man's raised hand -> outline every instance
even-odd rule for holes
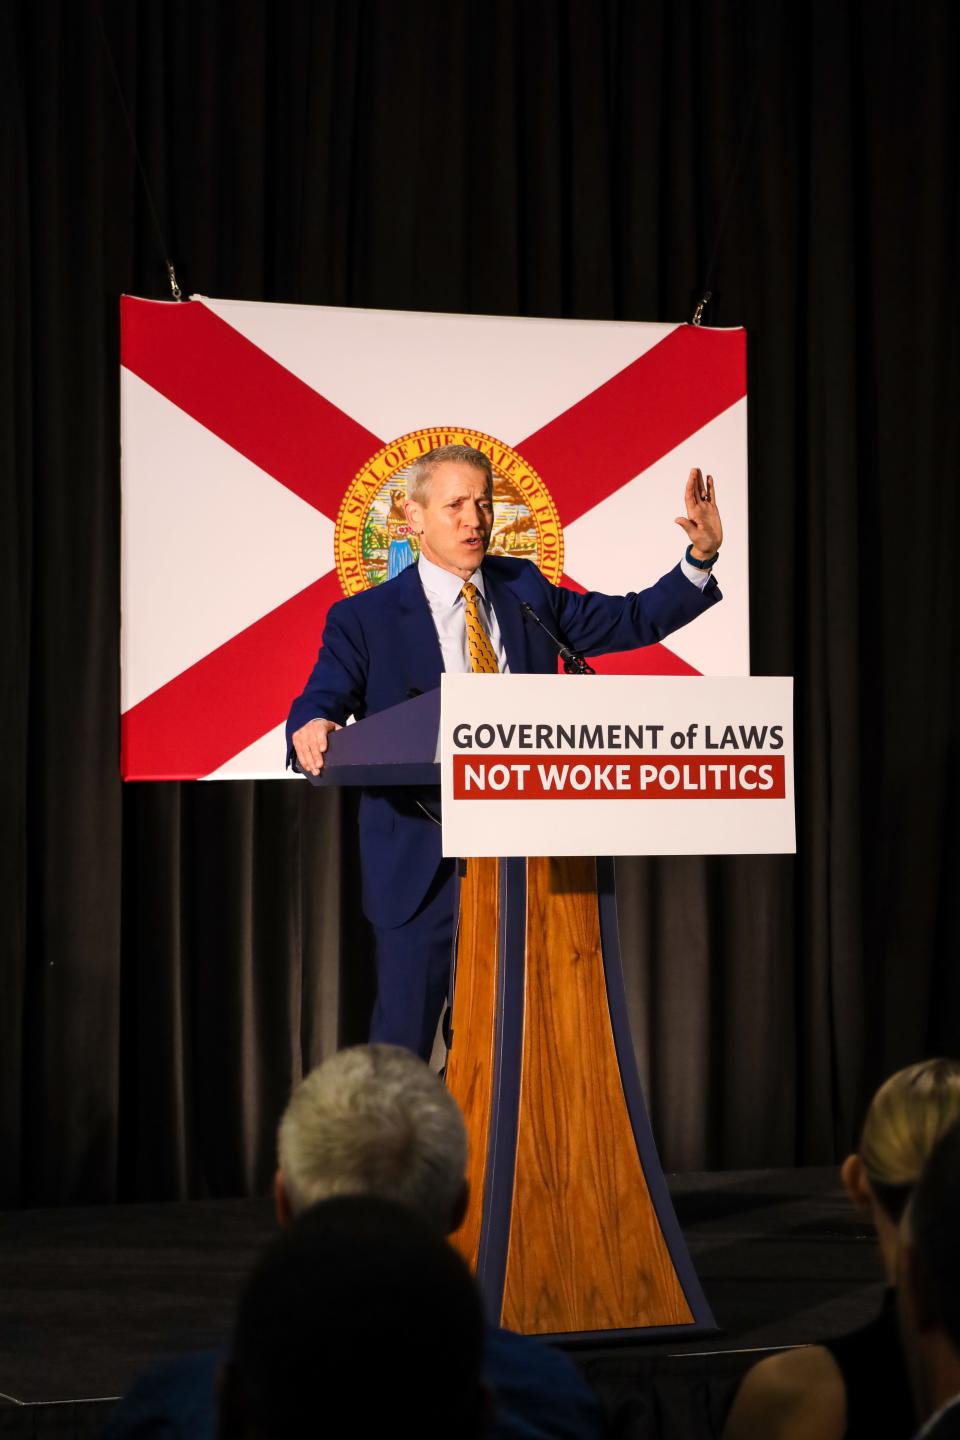
[[[712,476],[708,475],[705,480],[699,467],[690,471],[684,494],[686,517],[677,517],[675,522],[684,529],[691,544],[693,558],[700,560],[712,559],[722,544],[723,532],[715,495],[715,484]]]
[[[340,724],[320,718],[311,720],[292,735],[292,741],[301,770],[313,775],[319,775],[323,768],[329,733],[341,729]]]

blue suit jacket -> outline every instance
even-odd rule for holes
[[[293,702],[287,724],[288,764],[295,764],[291,735],[312,718],[323,717],[343,724],[352,713],[358,720],[439,686],[443,667],[439,641],[415,565],[392,580],[337,603],[329,610],[319,655],[303,693]],[[585,656],[624,651],[655,643],[698,616],[722,598],[713,576],[701,592],[677,566],[649,589],[617,598],[596,593],[580,594],[551,584],[532,562],[489,555],[482,565],[486,598],[496,614],[511,673],[556,673],[556,650],[539,628],[524,621],[520,606],[527,601],[553,633]],[[422,814],[403,791],[367,791],[360,801],[360,832],[365,912],[375,924],[390,928],[407,921],[423,899],[441,862],[440,829]]]
[[[491,1327],[486,1333],[484,1379],[491,1392],[494,1412],[484,1436],[488,1440],[600,1440],[603,1430],[598,1401],[568,1357],[534,1339]],[[112,1412],[103,1433],[103,1440],[215,1440],[217,1429],[217,1374],[226,1357],[223,1350],[202,1350],[170,1359],[141,1376]],[[324,1414],[323,1381],[318,1381],[318,1417]],[[376,1355],[370,1355],[371,1384],[377,1381]],[[362,1410],[358,1408],[358,1428],[362,1421]]]

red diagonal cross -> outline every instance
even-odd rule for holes
[[[240,334],[202,303],[174,304],[123,298],[121,363],[165,397],[326,516],[336,519],[345,484],[384,443]],[[334,569],[202,658],[125,712],[121,719],[121,770],[130,779],[198,778],[211,773],[282,720],[314,661],[327,610],[343,593]]]
[[[682,325],[605,383],[515,447],[545,479],[565,528],[736,402],[746,393],[745,332],[704,330]],[[594,658],[591,662],[600,673],[678,675],[699,673],[667,646],[661,644]],[[583,587],[566,575],[561,583],[582,592]]]
[[[739,400],[746,393],[745,336],[743,331],[707,331],[688,325],[678,327],[639,358],[515,447],[544,479],[558,509],[561,526],[568,526]]]
[[[122,363],[177,406],[328,517],[335,518],[347,482],[383,443],[200,303],[182,305],[126,299],[122,303]],[[333,569],[129,709],[122,717],[122,773],[129,779],[198,778],[211,772],[282,721],[309,672],[328,608],[343,593]],[[659,345],[516,447],[544,477],[566,526],[745,394],[742,332],[691,332],[689,327],[671,332]],[[664,645],[656,645],[628,655],[603,657],[596,667],[623,673],[697,673]],[[699,370],[695,386],[689,382],[693,356]]]

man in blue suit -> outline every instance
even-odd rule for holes
[[[493,520],[493,478],[489,459],[480,450],[450,445],[430,452],[413,465],[405,509],[412,530],[419,538],[420,559],[391,581],[335,604],[329,611],[318,658],[303,693],[293,702],[287,724],[288,764],[317,776],[322,770],[328,735],[353,715],[357,720],[439,686],[442,672],[555,673],[557,650],[538,626],[524,623],[522,604],[529,604],[551,632],[579,654],[595,655],[651,645],[686,624],[722,598],[711,570],[723,538],[712,477],[691,470],[685,493],[686,515],[676,519],[690,541],[684,560],[649,589],[621,597],[577,593],[551,584],[532,562],[487,554]],[[362,795],[359,818],[364,908],[376,934],[378,989],[370,1039],[405,1046],[428,1058],[449,982],[456,897],[453,861],[442,859],[439,828],[415,796],[393,791],[368,791]]]

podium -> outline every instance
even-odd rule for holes
[[[469,860],[460,863],[458,928],[446,1082],[465,1112],[469,1138],[470,1209],[453,1242],[475,1269],[490,1320],[522,1333],[548,1337],[684,1337],[717,1329],[676,1221],[649,1123],[630,1032],[620,955],[613,860],[571,857]],[[433,691],[331,734],[324,773],[312,783],[378,787],[439,785],[439,691]]]

